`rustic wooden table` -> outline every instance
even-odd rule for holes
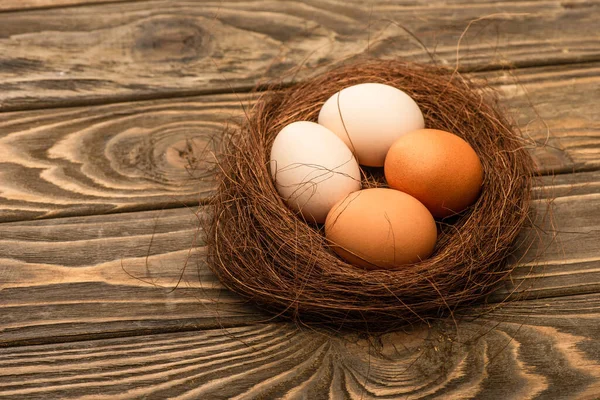
[[[186,1],[182,0],[1,0],[0,9],[0,397],[19,399],[98,398],[275,399],[367,398],[600,399],[600,2],[596,0],[507,0],[373,1],[343,0],[280,2],[265,0]],[[451,320],[373,337],[344,332],[333,336],[271,319],[220,286],[203,262],[203,234],[197,224],[210,210],[205,206],[215,187],[211,179],[214,166],[207,152],[227,121],[241,117],[242,104],[252,103],[251,88],[303,64],[296,77],[300,80],[347,59],[401,57],[428,63],[427,47],[442,65],[455,66],[473,79],[486,80],[500,92],[503,104],[532,142],[531,149],[543,176],[535,190],[541,240],[489,301],[497,301],[513,291],[520,298],[476,319],[462,316],[456,326]]]

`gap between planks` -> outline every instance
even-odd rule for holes
[[[191,322],[187,324],[184,319],[178,320],[179,325],[170,327],[162,327],[154,329],[138,329],[130,331],[104,332],[99,332],[65,336],[57,336],[33,338],[22,340],[17,340],[6,343],[0,342],[0,349],[5,349],[32,346],[55,344],[83,342],[88,341],[112,339],[138,337],[136,336],[160,335],[176,333],[195,332],[217,329],[228,330],[226,329],[254,326],[262,324],[272,324],[276,323],[282,325],[290,324],[286,321],[273,321],[272,318],[265,317],[264,321],[259,320],[245,321],[238,321],[232,320],[215,325],[199,326]]]

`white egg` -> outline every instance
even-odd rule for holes
[[[357,162],[350,150],[339,137],[326,128],[313,122],[300,121],[289,124],[281,130],[275,139],[271,150],[270,161],[270,168],[278,192],[290,208],[301,213],[307,221],[323,223],[329,211],[337,202],[352,192],[360,190],[360,170]]]
[[[364,83],[345,88],[335,94],[326,101],[319,113],[318,122],[339,136],[352,151],[362,165],[379,167],[383,166],[386,154],[391,145],[402,135],[415,130],[424,128],[424,119],[421,111],[415,101],[404,92],[391,86],[377,83]]]

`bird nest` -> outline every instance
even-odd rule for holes
[[[514,268],[514,264],[507,261],[519,232],[528,219],[533,170],[533,162],[518,131],[505,119],[490,91],[447,68],[396,61],[371,61],[340,67],[290,87],[278,87],[261,95],[242,126],[227,135],[219,160],[218,190],[213,202],[214,212],[208,235],[208,257],[210,267],[226,287],[254,302],[262,308],[302,323],[318,322],[340,326],[360,326],[373,330],[443,315],[462,305],[473,303],[492,291]],[[460,215],[438,222],[439,237],[432,257],[417,263],[390,270],[367,270],[358,268],[340,259],[330,248],[322,226],[308,223],[288,208],[278,194],[269,169],[269,155],[274,138],[283,127],[295,121],[316,121],[321,107],[328,98],[343,88],[365,82],[383,83],[401,89],[415,100],[423,112],[426,127],[454,132],[468,142],[480,157],[484,170],[484,180],[480,196],[476,203]],[[386,186],[383,174],[378,169],[363,168],[363,187]]]

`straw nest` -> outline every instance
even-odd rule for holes
[[[260,96],[243,126],[227,135],[219,160],[218,191],[214,199],[214,216],[208,232],[208,257],[211,268],[225,286],[258,304],[262,308],[301,323],[317,322],[378,330],[417,320],[443,316],[459,306],[474,302],[489,293],[514,267],[507,260],[520,230],[528,219],[533,163],[521,137],[502,115],[495,100],[486,91],[450,69],[397,61],[371,61],[341,67],[290,87],[274,87]],[[289,123],[301,120],[316,121],[321,106],[332,95],[345,87],[364,82],[384,83],[406,91],[419,105],[425,118],[426,127],[447,130],[464,138],[478,153],[484,168],[484,182],[479,200],[463,214],[438,223],[439,236],[435,251],[428,260],[393,270],[365,270],[352,266],[336,256],[329,248],[321,226],[309,224],[288,209],[277,193],[269,171],[270,148],[277,133]],[[363,187],[386,186],[381,172],[373,168],[363,170]]]

